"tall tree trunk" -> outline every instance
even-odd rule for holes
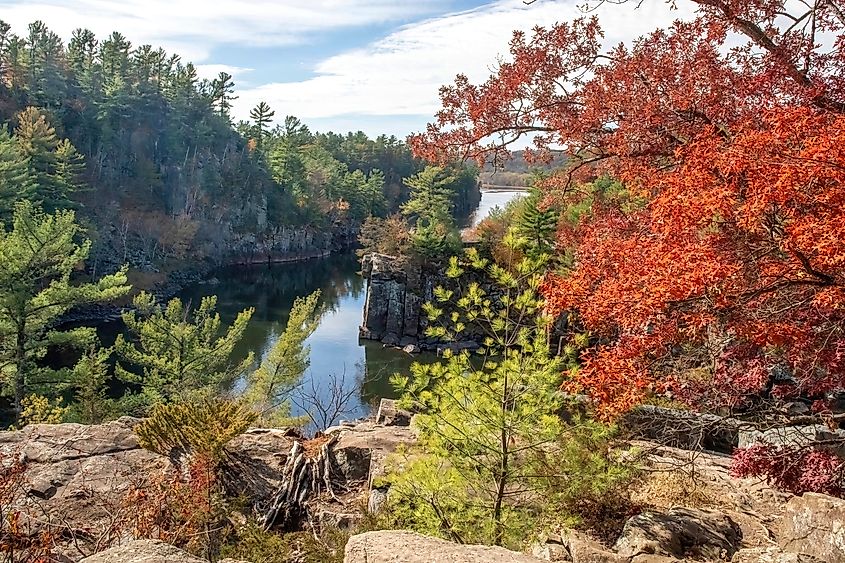
[[[14,389],[15,399],[14,397],[15,418],[15,422],[19,421],[22,411],[22,402],[26,388],[25,382],[26,366],[26,354],[25,345],[26,341],[25,330],[25,324],[21,323],[18,327],[16,338],[16,346],[15,361],[16,369]]]

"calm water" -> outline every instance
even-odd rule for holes
[[[332,377],[343,377],[345,388],[356,391],[342,419],[350,419],[367,415],[380,397],[394,397],[395,393],[388,380],[393,373],[407,371],[414,358],[400,350],[384,347],[378,342],[358,341],[358,328],[361,323],[366,293],[365,280],[358,274],[360,263],[352,253],[297,263],[231,268],[218,271],[209,281],[189,287],[180,294],[181,299],[197,303],[205,295],[218,295],[218,309],[224,322],[230,323],[242,309],[254,306],[255,313],[235,354],[242,359],[250,350],[256,354],[256,363],[269,352],[286,325],[294,299],[320,289],[325,310],[317,330],[305,341],[310,348],[310,367],[304,378],[304,387],[310,390],[312,378],[316,389],[325,396]]]
[[[481,221],[487,217],[491,210],[496,207],[503,208],[512,200],[526,194],[526,190],[522,189],[483,189],[481,193],[481,199],[478,207],[475,212],[471,215],[471,227],[477,226]]]

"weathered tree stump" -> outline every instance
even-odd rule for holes
[[[333,446],[337,441],[337,435],[332,435],[314,439],[309,441],[296,440],[291,448],[283,473],[283,478],[279,487],[271,499],[270,505],[260,521],[265,531],[277,526],[283,528],[293,527],[307,512],[309,499],[325,493],[336,499],[333,486],[331,452]],[[326,440],[319,446],[318,440]]]

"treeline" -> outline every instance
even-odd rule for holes
[[[281,230],[308,229],[321,232],[348,221],[360,223],[369,214],[383,215],[396,210],[408,195],[402,179],[420,172],[423,166],[396,137],[368,138],[365,134],[314,134],[295,118],[289,116],[281,127],[270,128],[275,112],[263,102],[251,112],[251,121],[232,125],[230,113],[235,96],[233,78],[225,72],[213,80],[200,79],[194,65],[151,45],[134,46],[119,32],[99,40],[90,30],[76,29],[67,45],[41,22],[31,23],[25,36],[15,35],[8,24],[0,21],[0,124],[0,214],[7,220],[17,199],[27,199],[43,205],[47,211],[73,207],[92,233],[91,268],[96,271],[114,271],[126,262],[135,268],[158,269],[190,259],[221,259],[238,249],[235,241],[248,237],[272,244]]]

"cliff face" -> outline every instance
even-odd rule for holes
[[[363,323],[359,331],[359,336],[364,339],[377,340],[389,345],[401,345],[418,344],[423,337],[427,321],[421,313],[422,304],[432,299],[437,276],[424,273],[421,266],[409,264],[398,258],[381,254],[367,254],[362,261],[362,273],[368,281],[367,294],[364,309]]]
[[[441,265],[413,263],[401,258],[380,254],[368,254],[362,258],[362,272],[368,283],[362,325],[359,330],[359,338],[380,341],[386,345],[403,347],[410,346],[423,350],[440,352],[446,347],[456,350],[478,348],[481,334],[469,326],[456,341],[442,341],[425,335],[429,322],[422,308],[424,303],[434,301],[434,289],[439,286],[456,291],[456,283],[446,276]],[[483,288],[495,296],[494,290],[487,284]]]

